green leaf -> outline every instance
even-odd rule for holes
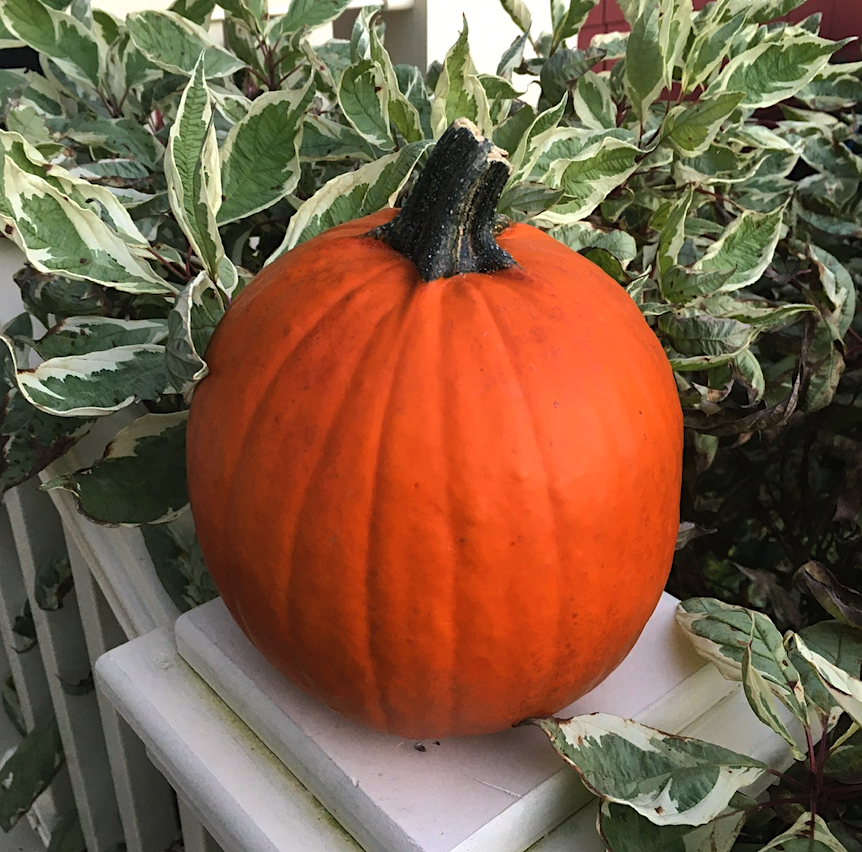
[[[821,852],[848,852],[845,848],[830,831],[822,817],[806,812],[796,822],[793,826],[760,848],[759,852]]]
[[[809,561],[798,569],[797,575],[822,607],[835,619],[858,629],[862,629],[862,594],[841,583],[832,572],[819,562]]]
[[[556,50],[557,46],[567,39],[574,37],[579,33],[592,9],[597,5],[598,0],[551,0],[552,40],[552,51]]]
[[[156,345],[136,345],[132,346],[117,346],[112,349],[44,361],[34,369],[17,372],[18,388],[28,401],[42,411],[56,416],[84,418],[108,414],[142,400],[156,400],[165,392],[167,382],[164,363],[164,347]],[[4,336],[0,336],[10,353],[14,356],[13,344]]]
[[[334,226],[366,215],[392,205],[421,157],[432,143],[429,139],[406,146],[396,153],[391,154],[331,180],[300,206],[291,219],[282,244],[266,262],[269,263],[298,244]]]
[[[826,775],[830,778],[846,784],[862,783],[862,737],[858,728],[850,738],[839,745],[832,745],[826,767]]]
[[[830,56],[841,47],[841,43],[829,41],[812,36],[805,36],[782,42],[764,42],[747,50],[730,60],[710,88],[710,93],[720,91],[743,92],[745,96],[740,106],[750,109],[767,107],[792,97],[812,80],[827,64]]]
[[[302,134],[300,154],[301,159],[306,161],[355,159],[369,161],[375,159],[372,150],[366,141],[351,127],[336,122],[326,117],[311,114],[306,116]]]
[[[824,317],[832,330],[836,340],[842,340],[849,330],[856,313],[856,289],[849,272],[833,255],[816,245],[810,243],[808,250],[811,259],[819,275],[821,285],[830,303],[831,313],[824,312]]]
[[[215,0],[174,0],[168,8],[169,10],[178,14],[200,25],[206,24],[216,4]]]
[[[660,4],[661,14],[659,29],[659,42],[663,63],[663,82],[665,87],[670,88],[678,77],[675,72],[684,54],[692,28],[693,9],[691,0],[665,0]]]
[[[34,600],[38,607],[45,611],[55,611],[61,609],[63,599],[72,589],[74,584],[69,556],[65,555],[48,559],[37,566],[34,584]]]
[[[94,522],[112,525],[138,525],[144,523],[164,523],[174,519],[187,510],[188,492],[185,473],[185,458],[187,411],[168,414],[146,414],[119,431],[106,449],[103,458],[91,468],[51,479],[42,486],[46,490],[59,488],[70,491],[78,502],[80,511]]]
[[[742,681],[745,695],[749,705],[759,720],[784,739],[790,747],[795,760],[805,760],[805,754],[797,744],[793,736],[788,729],[778,710],[775,693],[770,685],[753,663],[752,642],[743,649],[742,666]],[[794,691],[798,710],[805,718],[799,720],[807,724],[803,688],[800,680],[795,683]]]
[[[613,255],[624,267],[637,257],[638,249],[635,239],[625,231],[600,227],[586,222],[576,222],[571,224],[554,227],[548,233],[553,237],[575,251],[594,248],[603,249]]]
[[[583,125],[590,129],[597,130],[609,129],[616,126],[616,108],[613,102],[610,88],[605,79],[591,71],[587,71],[578,81],[572,94],[575,113]]]
[[[73,317],[64,320],[52,329],[40,340],[35,343],[34,347],[42,359],[80,355],[121,345],[134,345],[163,343],[167,336],[167,327],[164,320],[127,320],[108,317]]]
[[[203,75],[203,57],[201,57],[181,98],[176,119],[171,129],[165,157],[165,173],[171,206],[178,223],[212,279],[217,280],[219,262],[225,254],[216,222],[216,214],[221,203],[221,183],[218,148],[213,118],[212,99]]]
[[[315,29],[339,17],[349,4],[351,0],[292,0],[285,15],[274,19],[270,25],[267,35],[270,42],[280,37],[283,38],[306,29]]]
[[[547,145],[559,131],[558,125],[565,111],[568,95],[565,95],[556,105],[545,110],[533,119],[526,131],[521,133],[516,147],[513,152],[509,142],[509,161],[512,166],[512,174],[509,179],[508,186],[513,186],[530,175]],[[531,110],[523,108],[514,116],[519,131],[522,126],[519,116],[524,113],[524,124],[533,115]],[[504,199],[500,206],[502,210],[506,207]]]
[[[649,108],[663,88],[664,82],[664,64],[659,41],[659,0],[646,0],[642,10],[634,24],[629,38],[625,61],[625,86],[636,115],[643,121]]]
[[[20,698],[16,688],[13,676],[9,675],[2,683],[2,687],[0,687],[0,700],[2,703],[3,709],[15,729],[22,737],[26,735],[26,725],[21,707]]]
[[[178,13],[167,11],[141,11],[129,14],[126,19],[126,27],[136,48],[148,59],[160,68],[175,74],[190,76],[198,72],[197,65],[202,53],[204,58],[201,73],[207,79],[229,75],[245,67],[242,61],[215,43],[204,29]]]
[[[690,92],[697,86],[705,85],[727,56],[728,50],[734,39],[745,23],[745,14],[742,12],[723,22],[712,19],[695,37],[682,70],[682,88],[684,92]],[[720,4],[716,4],[714,10],[720,9]]]
[[[84,145],[102,148],[109,152],[132,158],[151,170],[155,170],[161,155],[162,149],[151,134],[133,120],[124,118],[117,119],[99,118],[83,115],[72,120],[65,132],[68,137]]]
[[[52,832],[49,844],[46,852],[87,852],[85,840],[78,815],[76,810],[72,809],[64,814],[57,823]]]
[[[540,82],[544,100],[553,103],[558,102],[562,99],[568,100],[568,95],[572,88],[581,77],[604,58],[605,53],[597,48],[591,47],[586,50],[560,49],[542,63],[540,74]]]
[[[362,60],[347,69],[341,77],[338,93],[338,101],[345,117],[361,136],[371,144],[385,151],[391,151],[394,145],[389,128],[389,96],[384,71],[378,64],[369,60]]]
[[[56,720],[52,715],[38,723],[0,767],[0,830],[8,832],[29,809],[37,798],[46,789],[64,762],[62,744]]]
[[[639,814],[632,808],[604,801],[599,810],[598,830],[609,852],[707,852],[730,852],[747,816],[743,812],[721,817],[703,826],[675,825],[657,825]]]
[[[73,446],[89,429],[91,421],[65,417],[52,416],[37,409],[27,401],[16,387],[6,393],[0,401],[0,492],[4,492],[35,475]]]
[[[593,211],[612,190],[626,181],[637,169],[637,159],[641,152],[636,146],[612,137],[606,137],[589,145],[571,159],[563,159],[553,162],[551,170],[541,179],[550,186],[563,190],[563,198],[558,204],[537,219],[544,223],[565,224],[583,218]]]
[[[862,677],[862,634],[859,630],[836,621],[822,621],[803,628],[799,633],[809,649],[815,651],[826,660],[856,678]]]
[[[518,28],[524,33],[530,29],[532,24],[532,16],[529,7],[521,0],[500,0],[501,4],[506,12]]]
[[[694,156],[704,153],[714,140],[723,123],[743,100],[744,94],[735,92],[727,92],[712,96],[705,96],[694,104],[681,105],[672,109],[665,122],[666,139],[677,152],[686,157]]]
[[[467,118],[477,125],[481,134],[491,138],[493,127],[490,116],[489,107],[485,91],[475,70],[469,50],[467,22],[464,18],[463,28],[456,42],[446,55],[435,89],[431,115],[431,124],[434,137],[439,138],[454,120],[463,117]]]
[[[713,744],[692,738],[669,734],[628,719],[621,719],[600,712],[567,720],[550,719],[529,720],[544,730],[559,753],[575,767],[588,789],[604,801],[627,805],[657,825],[704,825],[721,814],[739,789],[757,780],[767,768],[762,762]]]
[[[24,654],[33,649],[38,643],[38,638],[29,598],[25,601],[20,613],[14,617],[12,626],[13,640],[13,650],[18,654]],[[2,812],[2,801],[0,801],[0,812]]]
[[[35,179],[37,186],[41,181],[57,190],[83,210],[95,213],[107,225],[114,230],[138,253],[149,244],[134,222],[126,209],[109,189],[74,176],[68,171],[55,163],[50,163],[18,133],[0,131],[1,157],[12,159],[18,167]]]
[[[205,564],[199,543],[188,526],[181,524],[166,524],[155,526],[145,525],[141,528],[147,548],[152,559],[158,576],[178,609],[183,612],[217,597],[218,593]]]
[[[8,31],[38,52],[51,57],[63,71],[75,80],[93,88],[98,88],[100,83],[98,47],[93,35],[86,26],[67,14],[51,8],[38,0],[5,0],[0,6],[0,16]]]
[[[666,219],[661,228],[656,258],[659,280],[662,285],[662,292],[666,298],[670,298],[666,292],[665,281],[671,269],[677,264],[679,255],[685,240],[685,223],[693,198],[693,190],[689,189],[681,195],[677,201],[673,203],[668,211]]]
[[[210,337],[225,311],[224,297],[218,288],[202,272],[183,290],[169,316],[168,323],[170,334],[166,347],[166,367],[172,384],[188,401],[196,384],[208,374],[208,367],[203,359]]]
[[[244,218],[270,206],[295,189],[300,177],[299,153],[302,140],[303,120],[314,93],[310,86],[300,90],[288,90],[263,94],[254,101],[246,116],[231,129],[221,150],[221,185],[224,198],[218,210],[216,221],[221,225]]]
[[[769,213],[745,211],[730,224],[721,237],[693,267],[698,271],[732,271],[732,275],[722,289],[731,290],[742,288],[758,281],[771,262],[784,226],[783,221],[785,207]]]
[[[31,174],[7,156],[2,188],[6,198],[0,192],[0,223],[4,224],[6,233],[22,250],[31,264],[43,272],[58,273],[76,279],[87,280],[130,293],[170,294],[175,291],[173,287],[154,273],[150,267],[134,253],[126,240],[91,210],[80,207],[64,192],[57,189],[46,180]]]
[[[791,663],[784,645],[782,636],[768,616],[762,613],[709,598],[692,598],[678,604],[676,619],[699,654],[714,664],[725,678],[736,681],[745,681],[744,668],[755,669],[767,686],[801,722],[807,722],[804,693],[799,673]]]

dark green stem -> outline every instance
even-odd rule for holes
[[[512,168],[504,158],[504,152],[480,135],[476,127],[465,119],[458,119],[450,126],[437,143],[411,194],[396,218],[368,233],[413,261],[425,282],[471,272],[492,272],[515,266],[515,260],[495,242],[496,207]]]

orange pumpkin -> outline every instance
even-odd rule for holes
[[[628,294],[599,268],[542,232],[523,223],[494,228],[494,208],[509,171],[499,152],[462,121],[441,138],[402,214],[390,209],[334,228],[297,247],[263,270],[235,301],[215,332],[206,355],[211,372],[193,396],[188,439],[188,474],[193,514],[206,561],[230,612],[254,645],[297,686],[337,711],[383,731],[418,738],[485,733],[559,710],[603,680],[630,651],[657,603],[669,571],[678,525],[682,440],[681,414],[672,373],[661,347]]]

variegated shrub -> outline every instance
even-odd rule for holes
[[[195,383],[206,374],[206,340],[235,293],[269,260],[329,226],[393,203],[450,120],[464,114],[508,151],[514,167],[499,213],[538,225],[603,266],[624,285],[660,334],[675,369],[689,429],[692,472],[733,455],[719,446],[807,418],[848,394],[841,380],[848,353],[854,356],[859,187],[862,159],[854,152],[860,64],[829,64],[840,44],[819,38],[816,18],[795,26],[767,22],[799,4],[790,0],[720,0],[695,13],[689,0],[629,0],[622,4],[632,32],[601,37],[580,51],[570,46],[595,0],[552,1],[553,33],[532,33],[525,3],[502,2],[523,33],[502,54],[496,73],[478,73],[470,60],[467,24],[446,57],[428,71],[391,62],[373,7],[359,14],[350,39],[311,47],[306,35],[343,12],[347,0],[294,0],[284,15],[268,16],[265,0],[226,1],[223,44],[209,35],[210,0],[179,0],[166,12],[134,12],[122,22],[82,1],[7,0],[0,7],[0,45],[29,44],[40,52],[44,74],[2,71],[2,229],[28,256],[18,282],[28,311],[5,328],[6,375],[0,484],[7,488],[41,469],[85,432],[93,420],[129,407],[144,419],[126,427],[100,465],[50,483],[75,492],[86,515],[103,523],[164,523],[180,513],[187,500],[182,467],[183,417]],[[708,527],[710,516],[693,500],[689,516]],[[810,175],[796,180],[801,163]]]
[[[839,44],[820,37],[816,16],[797,24],[773,23],[802,0],[715,0],[696,12],[690,0],[619,0],[631,32],[606,34],[576,48],[574,39],[598,0],[551,0],[552,33],[533,32],[529,6],[521,0],[500,0],[522,35],[501,49],[499,66],[479,73],[470,59],[468,22],[448,54],[428,70],[392,63],[373,7],[358,14],[351,38],[311,46],[307,34],[340,15],[349,0],[292,0],[284,14],[269,16],[266,0],[224,0],[223,40],[209,35],[213,0],[177,0],[168,11],[132,13],[123,22],[81,0],[3,0],[0,4],[0,47],[28,44],[40,54],[43,74],[0,70],[0,228],[27,256],[17,281],[27,311],[4,328],[0,485],[4,490],[36,474],[87,432],[94,420],[121,412],[115,439],[95,466],[47,483],[74,492],[84,514],[103,524],[140,524],[169,591],[183,608],[214,594],[192,534],[171,522],[185,511],[184,436],[188,400],[206,371],[206,342],[234,296],[267,261],[330,226],[395,203],[449,121],[466,115],[508,152],[514,168],[499,213],[540,227],[601,265],[625,287],[659,334],[674,368],[688,427],[684,527],[673,588],[768,607],[782,627],[800,627],[825,609],[843,625],[813,625],[783,639],[769,617],[703,598],[684,604],[680,618],[699,650],[742,684],[754,710],[813,771],[814,788],[792,770],[781,781],[774,823],[747,817],[769,810],[742,789],[768,770],[752,758],[615,719],[544,720],[541,725],[603,800],[599,828],[610,850],[733,849],[743,829],[755,844],[737,848],[859,850],[854,796],[862,779],[859,666],[862,476],[862,328],[855,305],[862,272],[862,142],[857,111],[862,63],[834,63]],[[829,732],[817,747],[811,712]],[[808,599],[789,581],[796,571]]]

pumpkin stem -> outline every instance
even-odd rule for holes
[[[453,122],[436,144],[413,190],[399,213],[389,222],[370,231],[368,235],[383,242],[414,262],[424,282],[470,272],[491,272],[515,266],[515,260],[495,242],[496,206],[510,174],[511,166],[504,158],[506,153],[483,137],[472,122],[462,118]]]

